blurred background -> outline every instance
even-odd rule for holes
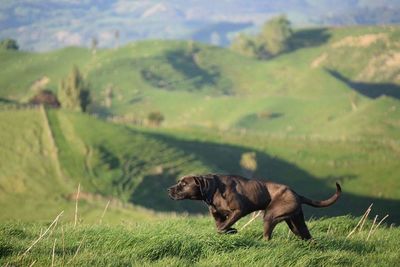
[[[324,210],[306,209],[306,216],[361,215],[370,204],[374,202],[374,213],[381,215],[389,214],[388,222],[400,223],[400,37],[400,1],[343,0],[239,1],[187,1],[65,0],[53,1],[31,0],[0,0],[0,191],[1,221],[15,219],[24,221],[47,220],[62,209],[72,221],[76,198],[80,198],[80,219],[88,223],[100,218],[108,223],[144,221],[177,214],[207,214],[205,205],[191,201],[171,201],[165,191],[182,175],[212,173],[231,173],[288,184],[301,194],[314,199],[325,199],[334,192],[336,180],[343,186],[343,198],[335,205]]]

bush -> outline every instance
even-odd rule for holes
[[[0,42],[0,49],[9,50],[18,50],[19,48],[19,47],[16,40],[12,39],[8,39],[10,38],[2,40]]]
[[[155,112],[150,112],[148,116],[148,123],[153,126],[160,126],[161,124],[164,120],[165,119],[161,112],[157,111],[153,111]]]
[[[257,168],[257,164],[256,153],[254,152],[246,152],[241,155],[240,165],[242,168],[243,174],[248,177],[252,177],[253,173],[255,172]]]
[[[57,98],[57,97],[52,91],[48,90],[41,90],[28,102],[35,105],[43,105],[47,107],[58,108],[60,107],[60,103]]]

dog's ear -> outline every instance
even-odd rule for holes
[[[203,196],[206,203],[210,205],[212,203],[214,194],[217,189],[218,183],[217,179],[216,179],[215,175],[211,175],[213,176],[205,176],[200,178],[202,178],[201,180],[204,184],[204,188],[200,187],[203,192]]]
[[[200,187],[201,185],[199,178],[200,177],[194,176],[193,177],[194,181],[196,186]]]

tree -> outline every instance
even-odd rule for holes
[[[72,110],[86,112],[87,108],[90,103],[90,92],[78,68],[75,65],[67,78],[61,81],[58,94],[61,105],[63,108]]]
[[[263,26],[260,33],[254,36],[249,36],[242,34],[238,35],[232,42],[231,49],[239,53],[247,56],[254,57],[261,59],[267,59],[271,57],[275,56],[286,51],[290,49],[290,43],[289,41],[293,33],[292,32],[290,21],[284,16],[278,16],[266,22]]]
[[[290,48],[289,40],[293,33],[290,21],[284,16],[278,16],[266,22],[262,28],[261,33],[257,37],[257,42],[259,46],[258,57],[261,58],[268,58],[276,55],[286,51]]]
[[[233,40],[231,45],[231,49],[239,53],[240,54],[251,57],[256,57],[257,53],[257,46],[255,42],[251,37],[244,34],[238,34]]]
[[[1,40],[0,43],[0,49],[5,50],[18,50],[19,48],[19,47],[16,40],[8,38],[7,39]]]

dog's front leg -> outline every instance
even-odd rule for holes
[[[221,227],[225,222],[227,218],[227,216],[225,216],[217,211],[215,208],[211,207],[210,206],[209,210],[215,221],[216,226],[219,233],[235,234],[238,231],[234,228],[229,228],[222,231],[220,231]]]
[[[229,232],[227,231],[232,228],[230,227],[237,222],[242,216],[242,214],[240,210],[233,210],[228,216],[225,221],[220,224],[218,228],[218,232],[223,233]]]
[[[218,212],[215,208],[211,207],[210,206],[209,210],[215,221],[215,222],[217,229],[219,229],[221,225],[225,222],[226,218],[226,216],[224,216]]]

